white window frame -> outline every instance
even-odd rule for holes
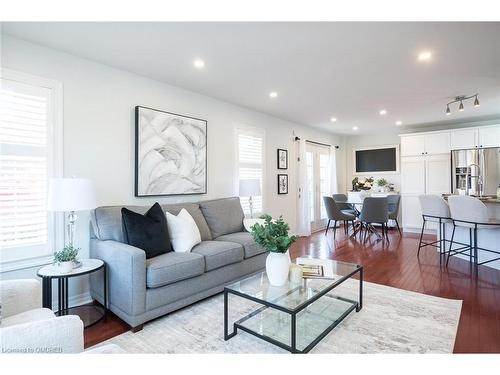
[[[265,129],[258,127],[236,124],[234,126],[233,139],[234,149],[233,153],[234,157],[234,168],[233,191],[235,196],[239,196],[239,169],[240,165],[239,160],[239,144],[238,133],[243,132],[252,133],[260,135],[262,138],[262,180],[261,184],[262,208],[262,212],[254,211],[254,218],[261,214],[266,212],[266,140],[266,134]],[[245,212],[245,216],[247,215]]]
[[[48,152],[47,169],[48,180],[53,177],[62,177],[63,173],[63,86],[61,82],[5,68],[1,68],[1,79],[44,88],[51,90],[52,117],[47,130],[48,135],[47,152]],[[9,253],[4,253],[4,249],[0,249],[0,273],[5,272],[33,267],[50,263],[53,258],[53,251],[64,246],[64,218],[63,214],[57,213],[49,213],[48,222],[48,240],[47,247],[41,251],[40,250],[28,252],[23,254],[23,247],[8,249]]]

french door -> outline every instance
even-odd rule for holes
[[[307,180],[307,185],[309,200],[309,206],[311,222],[311,230],[316,231],[326,227],[327,217],[323,200],[323,196],[328,195],[330,190],[329,183],[329,167],[330,151],[328,147],[307,143],[306,148]]]

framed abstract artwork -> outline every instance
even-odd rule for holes
[[[286,170],[288,167],[288,151],[284,149],[277,149],[277,169]]]
[[[191,117],[136,105],[135,110],[135,197],[198,194],[206,194],[207,190],[207,121]]]
[[[288,175],[286,174],[278,174],[278,194],[288,194]]]

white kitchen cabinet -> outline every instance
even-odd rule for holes
[[[425,193],[425,156],[417,156],[415,157],[406,157],[402,158],[401,165],[401,188],[403,193],[407,195],[417,195]]]
[[[495,147],[500,147],[500,126],[488,126],[484,127],[478,128],[478,146],[482,148]]]
[[[455,150],[460,149],[466,149],[477,148],[478,144],[478,128],[467,128],[465,129],[456,129],[451,131],[451,149]]]
[[[438,155],[424,155],[412,157],[403,157],[401,163],[402,220],[404,230],[417,231],[421,229],[422,222],[420,204],[418,197],[423,194],[432,194],[439,195],[451,192],[450,166],[451,162],[449,154],[440,154]],[[430,225],[427,229],[433,229]]]
[[[425,194],[439,195],[446,194],[451,192],[451,160],[450,155],[433,155],[425,157]]]
[[[420,202],[418,196],[406,195],[402,195],[401,199],[402,215],[402,227],[404,231],[410,231],[415,232],[421,228],[423,220],[422,221]]]
[[[403,157],[401,161],[401,186],[402,196],[401,200],[402,214],[402,226],[404,230],[414,230],[420,226],[422,222],[419,199],[419,195],[425,194],[425,156],[419,155],[421,156],[409,157]]]
[[[413,156],[422,155],[425,151],[425,135],[413,135],[409,136],[401,136],[401,156]]]
[[[450,146],[450,132],[438,132],[440,133],[425,134],[425,155],[442,154],[449,153],[451,149]]]
[[[450,132],[438,132],[434,133],[415,135],[401,136],[401,156],[410,156],[427,155],[449,153],[450,149]]]

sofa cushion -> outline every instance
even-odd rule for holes
[[[197,276],[203,274],[205,269],[205,261],[203,255],[192,253],[184,253],[170,252],[156,257],[152,258],[146,260],[146,286],[149,288],[155,288],[174,283],[178,281]]]
[[[245,259],[247,259],[267,251],[264,248],[257,244],[255,242],[252,236],[249,232],[239,232],[237,233],[233,233],[224,235],[216,238],[217,241],[223,241],[234,242],[242,245],[244,249],[244,255]]]
[[[173,249],[176,252],[187,252],[191,251],[193,247],[201,242],[200,232],[194,220],[187,210],[182,209],[178,215],[174,215],[168,212],[165,213],[167,220],[168,228]]]
[[[145,251],[147,259],[172,251],[168,230],[166,217],[160,205],[156,202],[144,215],[137,213],[126,208],[122,208],[122,216],[125,239],[126,243],[132,246],[137,247]]]
[[[91,219],[93,236],[100,240],[112,240],[124,243],[125,241],[122,225],[122,221],[121,208],[124,207],[138,213],[143,214],[150,208],[146,206],[103,206],[91,211]],[[176,215],[184,208],[189,212],[197,224],[202,240],[211,240],[212,236],[207,223],[198,203],[183,203],[181,204],[171,204],[161,205],[162,209]]]
[[[216,241],[203,241],[192,249],[192,253],[202,254],[205,258],[205,270],[209,271],[231,264],[243,261],[244,257],[244,250],[242,245],[234,242]]]
[[[226,198],[200,202],[200,208],[205,218],[212,235],[214,239],[220,236],[231,233],[240,232],[244,230],[243,224],[244,214],[238,197],[231,198]]]

